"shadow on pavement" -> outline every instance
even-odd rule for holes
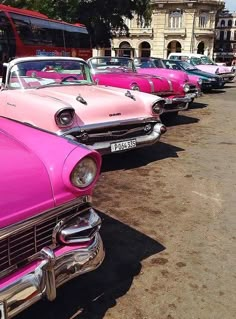
[[[178,115],[173,121],[169,121],[165,123],[164,123],[167,127],[181,125],[186,125],[195,123],[199,122],[199,119],[197,118],[192,117],[188,116],[186,112],[188,112],[187,110],[178,114]]]
[[[184,151],[184,149],[162,142],[158,142],[157,144],[151,146],[138,149],[131,151],[109,155],[103,156],[102,172],[118,170],[127,170],[144,166],[150,163],[167,158],[178,158],[178,152]]]
[[[153,239],[121,222],[102,213],[99,213],[103,221],[101,233],[106,251],[106,256],[102,265],[95,271],[81,276],[69,282],[58,290],[57,299],[52,303],[44,301],[39,302],[16,317],[19,319],[56,319],[102,319],[108,309],[116,305],[116,299],[126,294],[131,287],[134,277],[139,275],[142,267],[141,261],[164,250],[165,247]]]
[[[191,103],[187,111],[193,109],[202,109],[207,107],[208,105],[208,104],[195,101],[192,103]]]

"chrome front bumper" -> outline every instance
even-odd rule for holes
[[[141,136],[135,137],[136,141],[136,147],[134,148],[139,148],[147,146],[152,145],[159,141],[162,134],[166,133],[166,126],[161,123],[156,123],[154,126],[153,131],[149,134]],[[130,139],[128,138],[124,139],[119,139],[116,141],[111,141],[113,142],[107,141],[100,142],[98,143],[94,143],[92,146],[93,148],[103,155],[106,154],[110,154],[111,152],[111,143],[120,142],[118,141],[122,142]]]
[[[225,73],[220,74],[216,74],[221,77],[221,79],[225,82],[232,81],[235,77],[235,73],[233,72],[229,73],[227,73],[223,74]]]
[[[11,318],[44,297],[51,301],[56,298],[56,288],[71,279],[87,272],[94,270],[102,263],[105,254],[104,252],[102,240],[98,232],[96,233],[90,246],[85,248],[82,248],[77,245],[71,246],[66,246],[56,251],[46,248],[42,249],[40,261],[34,262],[30,267],[20,271],[14,276],[15,280],[10,278],[6,279],[6,284],[0,291],[0,319],[7,319]]]

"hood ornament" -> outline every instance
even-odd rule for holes
[[[79,94],[76,98],[76,100],[83,104],[87,105],[87,101]]]
[[[134,100],[136,100],[133,94],[131,94],[131,93],[128,89],[126,93],[125,92],[125,96],[126,96]]]

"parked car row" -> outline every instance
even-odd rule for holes
[[[82,59],[67,57],[27,57],[15,59],[4,64],[0,95],[0,141],[1,157],[0,174],[1,178],[0,189],[1,196],[0,205],[0,319],[10,319],[43,297],[51,301],[55,299],[58,287],[77,276],[96,269],[103,261],[105,254],[100,234],[101,220],[97,211],[92,205],[91,197],[100,172],[102,155],[127,151],[157,143],[166,130],[162,120],[177,115],[179,111],[187,109],[189,104],[200,95],[203,82],[199,74],[188,74],[184,68],[186,62],[172,60],[116,58],[110,57],[94,57],[87,62]],[[147,67],[144,62],[152,62],[152,67]],[[159,62],[162,67],[156,67]]]

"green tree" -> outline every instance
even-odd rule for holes
[[[119,32],[124,32],[128,35],[128,29],[123,20],[126,18],[132,19],[135,13],[138,17],[138,18],[148,24],[151,18],[151,7],[150,0],[42,0],[6,0],[0,2],[3,4],[10,5],[15,7],[36,10],[54,19],[61,19],[68,22],[73,23],[79,22],[85,24],[91,36],[93,46],[109,46],[112,35],[112,30]]]

